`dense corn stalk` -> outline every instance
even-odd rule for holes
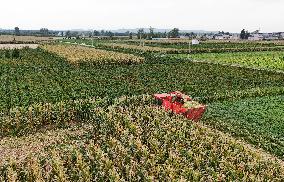
[[[50,52],[57,54],[62,57],[66,58],[69,62],[73,64],[77,64],[84,63],[97,65],[110,64],[131,64],[140,63],[144,62],[144,58],[136,56],[130,54],[126,54],[109,51],[101,50],[87,47],[79,46],[56,45],[45,45],[41,47]]]
[[[89,121],[95,129],[88,133],[88,136],[92,136],[85,144],[81,145],[71,144],[54,146],[51,150],[47,150],[44,155],[40,156],[41,162],[34,158],[26,158],[31,167],[17,163],[11,162],[0,168],[0,178],[13,180],[17,178],[22,182],[30,176],[33,177],[28,179],[67,181],[115,181],[124,180],[128,181],[167,180],[208,181],[249,181],[266,180],[281,181],[284,176],[283,164],[274,158],[265,154],[261,153],[222,133],[208,128],[200,124],[194,123],[179,116],[174,116],[160,108],[152,105],[152,98],[146,95],[137,97],[124,97],[116,100],[113,105],[108,106],[107,108],[97,107],[91,111]]]

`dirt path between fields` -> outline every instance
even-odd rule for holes
[[[0,44],[0,49],[23,49],[24,47],[28,47],[32,49],[36,49],[39,45],[40,44]]]

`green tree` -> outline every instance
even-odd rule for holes
[[[41,28],[40,30],[40,34],[44,36],[48,36],[49,32],[50,31],[46,28]]]
[[[191,33],[186,33],[185,36],[191,38],[191,39],[196,38],[197,35],[193,32],[189,32]]]
[[[69,30],[65,32],[67,33],[65,34],[66,38],[71,39],[71,32]]]
[[[177,28],[172,29],[168,34],[168,37],[171,38],[178,38],[179,36],[179,29]]]
[[[137,31],[137,38],[140,39],[144,38],[145,34],[144,30],[145,29],[141,28]]]
[[[96,36],[100,36],[100,32],[96,30],[94,30],[93,35]]]
[[[129,39],[133,39],[133,33],[131,31],[129,34]]]
[[[15,35],[18,36],[20,35],[20,31],[19,27],[15,27]]]
[[[154,28],[150,27],[149,30],[148,38],[151,39],[155,36],[154,33]]]
[[[101,36],[105,36],[105,31],[103,30],[101,30]]]
[[[114,33],[110,31],[106,31],[105,34],[105,35],[110,37],[111,39],[114,35]]]
[[[240,34],[240,38],[243,39],[245,39],[245,33],[246,35],[245,30],[246,29],[243,29]]]
[[[167,38],[167,34],[166,30],[163,34],[162,32],[162,38]]]
[[[250,35],[251,34],[247,31],[246,30],[245,39],[248,39]]]
[[[240,34],[240,38],[243,39],[248,39],[250,35],[250,33],[244,29],[243,29]]]

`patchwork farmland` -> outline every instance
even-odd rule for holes
[[[0,181],[164,181],[173,180],[196,181],[282,181],[284,177],[284,51],[284,43],[273,41],[250,42],[246,41],[204,41],[188,50],[188,40],[146,41],[126,40],[63,39],[39,43],[38,48],[8,49],[0,49],[0,160]],[[195,122],[158,105],[152,96],[156,93],[168,93],[177,90],[191,96],[195,101],[207,105],[207,110],[199,121]]]

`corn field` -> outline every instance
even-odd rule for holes
[[[284,178],[283,163],[265,153],[252,148],[223,133],[208,128],[202,124],[194,123],[179,116],[174,115],[152,104],[153,100],[150,96],[143,95],[135,97],[124,97],[114,100],[112,104],[106,107],[101,107],[89,101],[90,109],[88,121],[95,129],[88,132],[88,138],[85,143],[79,145],[62,142],[45,150],[44,154],[36,155],[30,155],[20,162],[11,158],[7,158],[0,169],[0,181],[139,181],[170,180],[197,181],[280,181]]]
[[[258,47],[250,46],[245,46],[241,44],[234,47],[226,45],[220,46],[220,48],[215,46],[215,47],[209,45],[207,46],[192,46],[189,48],[188,43],[185,45],[179,46],[181,45],[168,44],[171,46],[160,44],[156,45],[147,43],[149,44],[142,43],[142,45],[129,44],[125,43],[100,43],[99,42],[98,47],[109,49],[109,50],[122,51],[130,53],[135,53],[139,52],[146,53],[151,53],[172,54],[186,54],[191,53],[189,54],[206,53],[216,53],[237,52],[246,52],[267,51],[282,51],[284,50],[284,46],[282,44],[281,46],[275,45],[271,46],[267,45],[268,46],[262,45],[255,45]]]
[[[49,44],[51,45],[43,45],[42,47],[43,49],[56,54],[67,59],[70,63],[75,64],[81,63],[98,64],[98,65],[103,64],[128,64],[141,63],[145,60],[143,59],[145,58],[136,56],[129,54],[120,53],[109,51],[96,49],[87,47],[70,45],[71,46],[61,45],[53,45]]]
[[[283,73],[274,69],[281,68],[282,52],[248,53],[236,53],[229,57],[223,56],[224,61],[242,63],[245,67],[249,64],[247,60],[251,59],[254,67],[273,63],[277,66],[267,70],[210,63],[189,61],[188,56],[182,55],[172,55],[168,53],[182,53],[183,49],[174,46],[186,46],[186,42],[163,43],[160,48],[155,41],[146,41],[146,47],[118,42],[96,43],[96,48],[59,44],[41,45],[38,49],[0,50],[0,94],[1,98],[0,105],[0,181],[283,181],[284,173],[282,132],[281,113],[284,89],[283,85],[284,81]],[[208,109],[200,122],[196,123],[159,107],[151,96],[155,93],[166,93],[174,90],[179,90],[189,95],[195,100],[208,105]],[[269,49],[280,48],[271,43],[256,44],[247,45],[243,42],[244,47],[236,47],[238,43],[231,44],[227,43],[219,44],[218,51],[242,51],[248,49]],[[197,51],[214,51],[213,43],[208,43],[202,47],[193,49]],[[211,55],[219,59],[222,54],[194,55],[202,57]],[[186,103],[187,107],[194,107],[195,103]]]

